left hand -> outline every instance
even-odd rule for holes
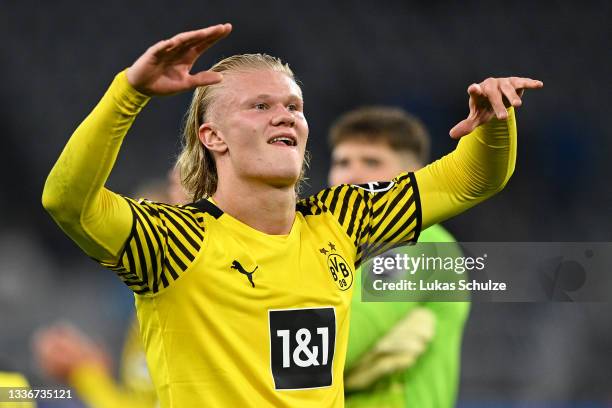
[[[409,369],[427,349],[435,334],[436,323],[436,316],[431,310],[425,307],[417,307],[410,312],[402,319],[393,328],[359,359],[356,365],[345,373],[345,388],[352,391],[366,389],[380,379],[391,374]]]
[[[467,91],[469,95],[469,105],[470,111],[468,117],[453,127],[450,131],[451,138],[458,139],[470,133],[477,127],[489,121],[495,116],[498,120],[503,120],[507,119],[508,115],[506,108],[512,106],[516,108],[522,105],[521,98],[525,89],[535,89],[543,87],[543,82],[529,78],[515,77],[509,77],[507,78],[489,78],[478,84],[473,84],[468,87]]]

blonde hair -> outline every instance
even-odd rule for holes
[[[211,106],[215,98],[216,91],[221,87],[221,83],[198,87],[194,92],[190,106],[185,118],[182,134],[182,150],[178,157],[176,165],[179,169],[181,182],[194,201],[210,196],[216,191],[218,183],[218,175],[214,159],[211,153],[199,140],[199,127],[207,121]],[[215,64],[210,70],[221,73],[229,71],[252,70],[270,70],[283,73],[296,82],[298,82],[289,66],[278,58],[265,54],[249,54],[235,55],[224,59]],[[306,151],[302,173],[296,187],[297,193],[303,180],[304,170],[308,167],[309,155]]]

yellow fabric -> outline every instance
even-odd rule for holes
[[[64,149],[57,163],[50,172],[43,194],[43,205],[51,211],[56,222],[91,257],[112,262],[116,260],[127,239],[132,223],[132,215],[126,202],[104,187],[118,153],[123,138],[132,124],[136,116],[149,100],[147,96],[141,94],[130,86],[124,71],[118,75],[112,86],[85,121],[77,128]]]
[[[156,400],[155,389],[146,362],[146,358],[140,334],[138,322],[135,315],[132,323],[129,328],[127,334],[124,344],[120,366],[120,375],[121,383],[129,390],[133,392],[151,396],[148,400]]]
[[[462,212],[500,191],[507,183],[514,170],[517,146],[517,133],[514,109],[510,107],[507,121],[503,121],[495,119],[477,128],[469,135],[462,138],[453,152],[425,167],[415,173],[419,190],[423,212],[423,229],[449,218]]]
[[[480,129],[450,155],[414,175],[405,173],[388,183],[330,188],[298,203],[294,224],[288,236],[271,236],[255,230],[221,211],[211,201],[180,207],[124,198],[102,187],[112,167],[121,142],[133,120],[148,99],[130,87],[124,73],[120,73],[96,108],[75,132],[47,180],[43,197],[45,207],[66,233],[80,245],[85,252],[113,270],[136,294],[137,313],[148,364],[162,407],[207,406],[343,407],[343,371],[347,345],[350,297],[353,289],[354,267],[364,255],[364,246],[368,246],[368,255],[417,238],[420,227],[457,213],[501,188],[513,166],[515,132],[509,132],[505,122],[495,122]],[[429,208],[422,212],[416,183]],[[468,171],[465,177],[454,172]]]
[[[286,236],[271,236],[253,229],[217,209],[211,202],[203,202],[204,208],[193,205],[179,207],[145,201],[126,199],[135,215],[132,232],[118,265],[109,265],[137,294],[136,305],[148,362],[162,406],[182,406],[189,403],[205,406],[343,406],[342,377],[348,332],[348,308],[352,291],[353,270],[361,245],[369,243],[373,237],[398,243],[415,239],[419,221],[412,175],[405,174],[398,177],[388,189],[378,192],[352,186],[343,186],[326,190],[299,203],[295,221],[290,234]],[[332,363],[329,383],[295,388],[280,387],[270,367],[272,361],[271,342],[276,333],[271,326],[270,310],[331,308],[334,320],[321,322],[317,329],[330,323],[329,330],[334,332],[327,347]],[[398,225],[407,225],[399,233],[396,225],[389,227],[386,219],[399,216]],[[255,271],[250,279],[238,270]],[[317,345],[323,356],[325,346]]]
[[[90,408],[122,408],[126,407],[135,408],[152,408],[156,406],[157,400],[154,389],[149,389],[148,392],[141,390],[131,389],[119,384],[110,376],[106,370],[97,365],[83,365],[73,370],[69,379],[71,388],[77,393],[79,398]]]
[[[15,372],[0,372],[0,387],[15,388],[19,388],[23,387],[30,388],[29,382],[22,374]],[[8,401],[2,402],[0,400],[0,408],[36,408],[36,402],[9,402]],[[8,397],[8,390],[5,390],[3,397]]]

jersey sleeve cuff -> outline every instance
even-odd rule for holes
[[[480,142],[486,145],[490,148],[507,148],[508,144],[508,134],[516,134],[516,121],[514,107],[507,108],[508,115],[507,119],[500,120],[495,117],[486,123],[478,127],[475,132],[475,135]]]
[[[116,105],[123,114],[132,116],[138,114],[143,107],[147,104],[151,97],[140,92],[131,86],[127,78],[127,69],[114,76],[115,77],[107,93],[111,95]]]

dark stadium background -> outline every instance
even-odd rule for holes
[[[44,179],[72,131],[94,106],[114,76],[153,43],[178,32],[226,21],[234,23],[234,33],[203,57],[197,67],[204,68],[221,57],[243,52],[266,52],[287,59],[303,83],[312,155],[309,193],[325,186],[328,167],[327,126],[342,112],[363,104],[396,104],[420,116],[432,132],[434,158],[454,148],[447,131],[467,113],[466,86],[490,76],[521,75],[544,80],[545,89],[527,94],[519,114],[519,153],[515,175],[501,195],[445,224],[461,241],[612,241],[612,214],[610,103],[610,21],[612,17],[610,1],[504,2],[475,1],[459,2],[300,2],[112,1],[96,2],[64,1],[6,1],[0,4],[1,151],[0,174],[0,360],[27,374],[34,385],[50,384],[37,372],[29,350],[30,337],[36,328],[64,317],[118,351],[132,302],[129,291],[112,275],[86,258],[41,209],[40,198]],[[612,399],[612,324],[610,304],[528,303],[520,304],[474,304],[464,338],[460,406],[562,406],[566,402],[603,406]],[[129,194],[143,181],[164,176],[177,152],[179,125],[190,98],[188,94],[153,100],[139,117],[125,143],[109,185],[116,191]]]

